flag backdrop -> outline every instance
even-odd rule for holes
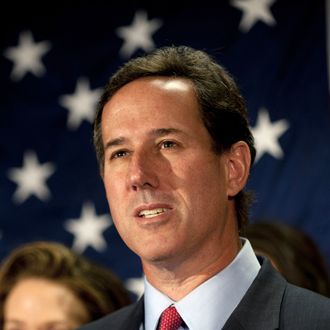
[[[37,240],[53,240],[61,242],[82,254],[114,270],[138,296],[141,292],[141,267],[138,259],[121,241],[112,223],[92,144],[91,129],[95,106],[101,90],[110,76],[124,61],[159,46],[183,44],[206,50],[233,74],[247,102],[251,125],[257,144],[257,158],[247,187],[255,191],[256,201],[251,211],[251,221],[258,221],[263,218],[285,222],[304,230],[315,240],[330,266],[330,121],[327,58],[327,15],[329,8],[323,0],[231,0],[214,2],[176,1],[175,6],[164,2],[133,1],[103,2],[49,2],[44,6],[16,2],[1,11],[0,56],[0,260],[19,244]]]

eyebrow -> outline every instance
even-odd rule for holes
[[[156,137],[160,137],[165,136],[171,134],[183,134],[183,131],[180,130],[175,128],[157,128],[159,129],[155,129],[150,132],[150,135]]]
[[[4,324],[10,323],[14,323],[17,324],[24,323],[22,321],[15,319],[7,319],[9,320],[5,320]]]
[[[158,128],[150,131],[148,135],[149,135],[152,137],[162,137],[171,134],[184,134],[184,132],[178,129],[174,128]],[[128,139],[124,137],[120,137],[112,139],[106,143],[104,149],[108,149],[112,147],[123,145],[124,143],[128,141]]]
[[[54,325],[61,324],[65,324],[68,322],[64,320],[51,320],[53,321],[49,321],[45,324],[47,325],[51,325],[56,324]],[[10,323],[21,324],[25,322],[14,318],[12,319],[5,320],[5,323]]]

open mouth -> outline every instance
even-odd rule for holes
[[[163,213],[167,211],[169,209],[165,208],[157,208],[149,210],[144,210],[140,211],[138,215],[139,217],[148,218],[152,218],[158,216],[158,215]]]

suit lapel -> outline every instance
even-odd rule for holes
[[[242,300],[233,312],[223,328],[223,330],[274,330],[279,328],[279,319],[282,299],[286,288],[287,282],[278,272],[274,270],[270,263],[267,259],[261,259],[262,265],[256,278]],[[138,330],[144,319],[144,298],[142,297],[135,305],[125,319],[119,330]]]
[[[144,319],[144,297],[141,297],[135,305],[131,312],[127,315],[125,322],[124,321],[121,327],[120,330],[139,330],[142,323]]]
[[[222,330],[256,330],[271,330],[279,328],[279,320],[281,303],[287,283],[281,275],[273,269],[268,260],[263,259],[261,268],[256,278],[238,306],[236,308],[228,320]]]

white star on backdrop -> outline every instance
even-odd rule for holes
[[[7,48],[4,52],[4,56],[13,62],[13,69],[11,73],[11,80],[17,81],[21,79],[29,72],[33,74],[38,77],[40,77],[45,74],[46,70],[40,58],[47,53],[51,47],[51,43],[48,41],[44,41],[35,43],[31,31],[24,31],[20,33],[18,45],[15,47],[11,47]]]
[[[141,10],[136,12],[133,21],[131,25],[117,28],[116,31],[117,35],[125,40],[119,52],[121,56],[125,58],[129,58],[136,50],[140,48],[147,52],[151,51],[156,47],[153,41],[152,36],[162,25],[162,21],[159,19],[153,19],[148,21],[147,16],[147,12]]]
[[[284,119],[279,120],[275,122],[271,122],[270,117],[268,112],[266,108],[261,108],[258,113],[258,116],[256,124],[254,128],[250,128],[254,137],[257,152],[255,161],[257,162],[265,153],[268,153],[277,159],[282,158],[284,154],[279,142],[280,137],[286,132],[290,125],[288,121]]]
[[[276,20],[271,12],[270,8],[276,0],[231,0],[230,4],[238,9],[242,10],[242,16],[239,27],[240,30],[245,33],[249,31],[259,20],[270,26],[276,25]]]
[[[125,287],[130,291],[132,292],[139,298],[143,295],[144,291],[144,278],[142,277],[140,278],[132,278],[128,279],[125,283]]]
[[[72,248],[77,252],[82,253],[89,245],[99,252],[101,252],[105,250],[107,246],[107,243],[102,235],[105,230],[112,225],[111,217],[107,214],[97,216],[94,206],[91,202],[87,202],[83,204],[81,215],[79,219],[70,219],[65,222],[64,226],[66,230],[74,235],[74,240]]]
[[[52,163],[48,162],[41,165],[38,161],[36,154],[32,151],[26,151],[23,158],[23,164],[22,168],[13,168],[8,171],[8,177],[17,184],[17,189],[13,195],[13,199],[15,202],[20,204],[24,202],[30,195],[34,195],[43,201],[47,200],[51,194],[46,184],[46,180],[54,173],[55,167]]]
[[[95,109],[98,101],[101,94],[101,89],[99,88],[92,90],[90,89],[90,85],[88,79],[84,78],[79,78],[77,82],[76,88],[74,93],[69,95],[62,95],[59,100],[60,104],[64,107],[69,111],[68,120],[68,125],[69,129],[77,129],[83,120],[85,120],[92,123],[94,118],[95,113]]]

